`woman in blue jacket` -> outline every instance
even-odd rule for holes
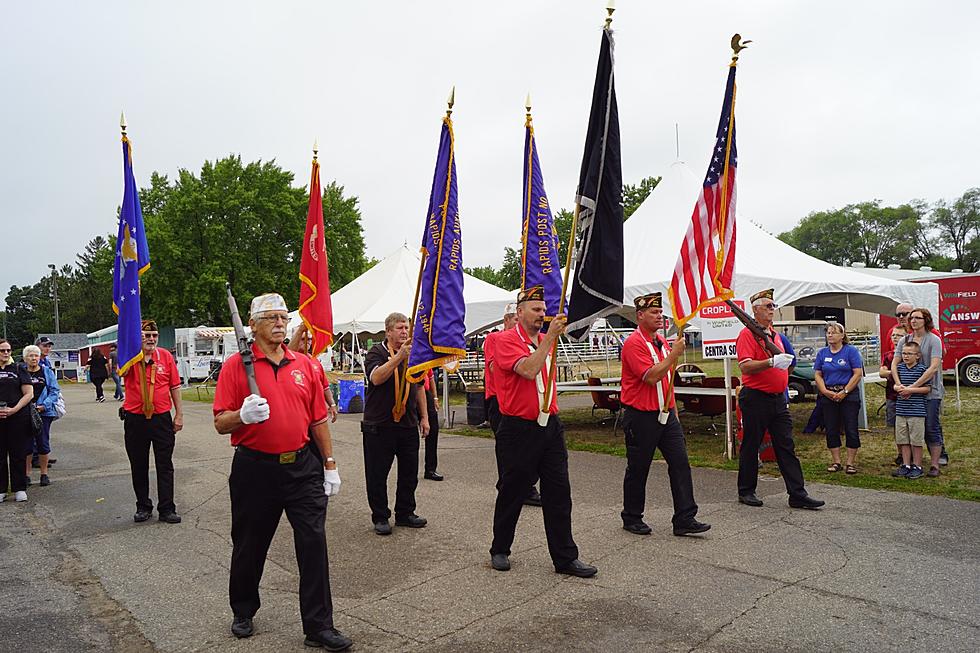
[[[30,377],[34,392],[34,398],[30,409],[38,411],[42,420],[42,430],[34,435],[34,448],[39,457],[40,467],[40,486],[50,485],[48,474],[48,463],[50,451],[50,430],[52,422],[59,417],[54,406],[62,395],[54,371],[46,365],[40,365],[40,349],[36,346],[32,345],[25,348],[23,353],[25,370]],[[30,485],[31,460],[32,456],[29,451],[26,460],[26,468],[27,484]]]
[[[819,351],[814,362],[815,380],[820,394],[824,397],[823,408],[827,445],[833,460],[827,471],[838,472],[845,468],[847,474],[857,474],[856,457],[860,444],[858,428],[858,415],[861,407],[859,385],[862,381],[864,366],[860,352],[850,344],[842,325],[836,322],[829,322],[826,331],[828,345]],[[846,466],[841,463],[841,442],[840,433],[842,425],[845,434],[846,450]]]

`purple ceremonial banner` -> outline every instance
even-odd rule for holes
[[[418,305],[415,311],[411,351],[406,377],[413,382],[421,380],[429,369],[445,365],[465,357],[465,305],[463,295],[463,278],[461,229],[457,208],[457,185],[454,152],[454,140],[451,118],[445,117],[443,121],[438,154],[427,216],[422,241],[423,257],[427,253],[422,274]]]
[[[558,241],[551,210],[545,190],[533,127],[529,116],[526,123],[526,134],[524,156],[523,213],[522,227],[521,290],[538,285],[543,286],[546,305],[546,323],[557,315],[562,289],[562,267],[559,258]]]

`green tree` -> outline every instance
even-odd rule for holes
[[[344,187],[332,180],[324,189],[323,208],[329,268],[331,291],[334,292],[359,276],[368,269],[358,197],[344,197]]]
[[[650,194],[660,182],[663,177],[648,177],[644,178],[637,184],[627,184],[623,187],[624,221],[629,218]]]
[[[956,267],[967,269],[975,269],[978,261],[972,253],[980,244],[974,245],[973,241],[980,237],[980,187],[967,190],[959,199],[951,203],[941,200],[935,203],[928,221],[929,225],[936,233],[936,242],[944,250],[950,254]]]
[[[61,328],[62,332],[75,332],[88,333],[102,328],[115,322],[116,318],[111,306],[114,246],[109,237],[97,236],[87,243],[85,249],[77,255],[75,265],[69,274],[63,274],[59,279],[59,301]]]

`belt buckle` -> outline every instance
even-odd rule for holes
[[[290,464],[295,462],[297,455],[295,451],[288,452],[279,454],[279,464]]]

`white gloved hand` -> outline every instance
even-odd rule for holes
[[[341,484],[341,479],[337,469],[324,469],[324,489],[327,497],[335,496],[339,493]]]
[[[245,424],[252,424],[264,421],[269,418],[270,412],[267,399],[251,393],[244,401],[240,409],[240,419]]]
[[[771,362],[773,368],[784,370],[788,369],[793,363],[794,358],[791,354],[781,353],[772,357]]]

